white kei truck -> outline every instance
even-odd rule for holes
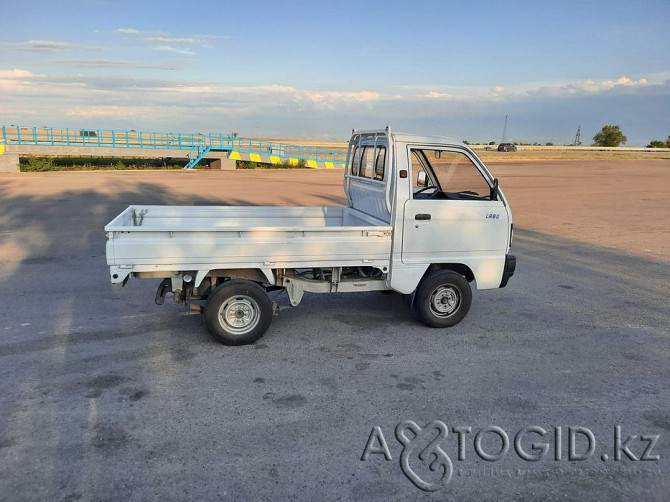
[[[347,207],[130,206],[104,228],[107,235],[106,254],[112,283],[125,284],[129,277],[162,279],[156,294],[156,303],[161,305],[169,292],[175,300],[203,313],[207,329],[216,340],[228,345],[252,344],[266,332],[280,307],[268,297],[268,292],[286,290],[291,306],[297,306],[305,293],[344,293],[368,291],[394,291],[403,295],[404,302],[426,326],[441,328],[453,326],[465,317],[472,302],[471,282],[479,289],[504,288],[516,269],[516,257],[509,254],[513,236],[512,213],[497,180],[467,145],[450,138],[399,133],[386,130],[354,131],[349,142],[343,180]]]

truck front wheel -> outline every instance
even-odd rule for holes
[[[436,270],[427,274],[422,280],[417,289],[414,304],[414,309],[420,319],[428,326],[442,328],[453,326],[459,323],[468,313],[472,300],[472,292],[469,284],[463,276],[450,270]]]
[[[219,286],[210,294],[204,309],[204,320],[210,334],[218,341],[227,345],[238,345],[251,344],[261,337],[267,330],[272,320],[272,303],[264,289],[254,282],[234,279],[226,282]]]

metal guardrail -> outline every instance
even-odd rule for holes
[[[1,143],[12,145],[41,145],[60,146],[165,149],[187,149],[231,151],[248,154],[270,155],[282,158],[295,158],[344,164],[346,157],[346,151],[302,146],[291,144],[244,138],[238,138],[231,134],[215,133],[206,134],[198,133],[164,133],[129,130],[73,129],[57,129],[45,127],[24,127],[11,125],[2,127]]]
[[[291,144],[260,140],[241,138],[235,138],[233,141],[233,150],[241,153],[277,156],[281,158],[298,158],[308,160],[331,162],[344,164],[346,160],[346,150],[326,149],[314,147],[309,147]]]
[[[6,144],[30,145],[73,146],[109,147],[156,148],[172,148],[176,149],[193,148],[206,145],[208,140],[217,145],[230,148],[232,144],[233,136],[225,134],[212,134],[208,135],[188,133],[160,133],[154,132],[89,129],[60,129],[33,127],[2,126],[2,141]]]

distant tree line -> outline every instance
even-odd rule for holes
[[[593,136],[593,142],[592,146],[603,147],[617,147],[626,143],[627,138],[623,133],[619,125],[604,125],[600,131]],[[670,135],[666,140],[652,140],[645,148],[670,148]],[[541,146],[539,142],[532,143],[516,142],[515,140],[514,145],[531,146]],[[553,146],[553,142],[546,142],[544,146]],[[488,145],[495,145],[496,141],[489,141]],[[464,144],[470,144],[468,140],[464,140]]]
[[[650,148],[670,148],[670,134],[667,139],[668,140],[662,141],[664,140],[653,140],[645,147]]]

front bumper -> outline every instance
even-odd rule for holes
[[[509,280],[514,274],[516,267],[516,257],[513,255],[506,255],[505,262],[502,279],[499,287],[504,288],[507,284]]]

